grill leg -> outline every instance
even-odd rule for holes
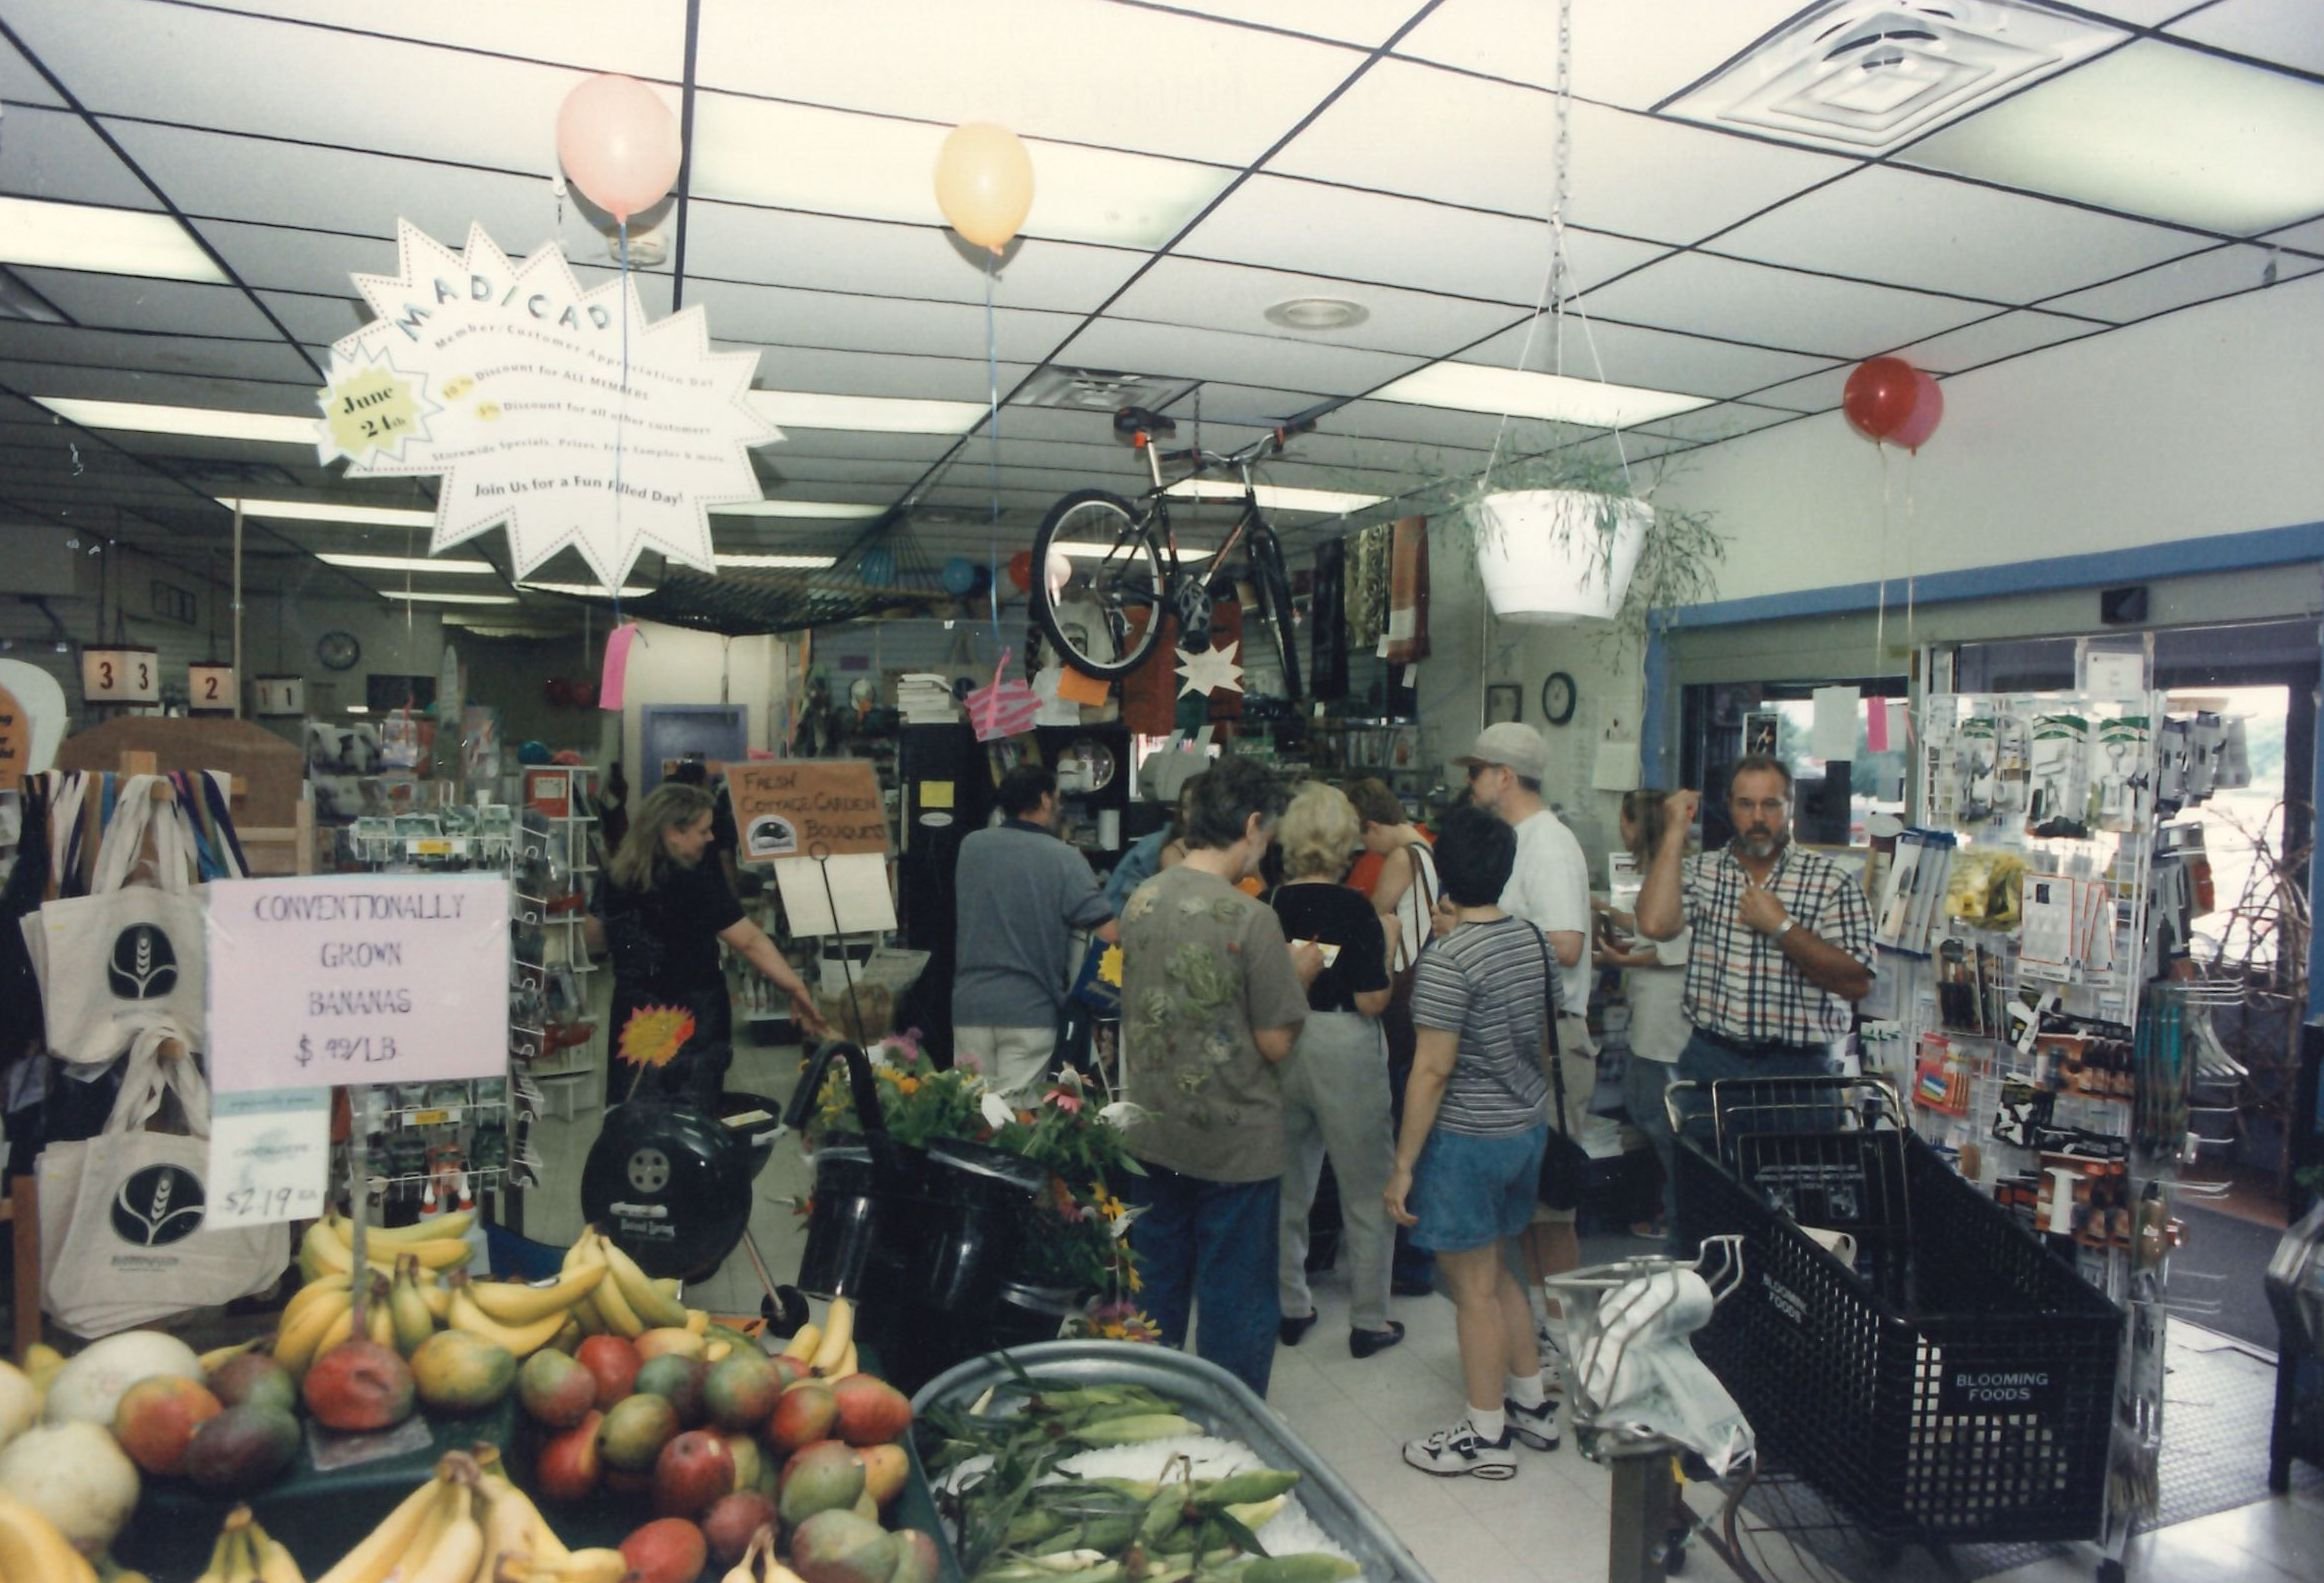
[[[1658,1445],[1649,1451],[1611,1457],[1612,1483],[1610,1513],[1608,1583],[1664,1583],[1674,1492],[1671,1453],[1667,1445]]]

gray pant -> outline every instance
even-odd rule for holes
[[[1385,1042],[1378,1020],[1344,1012],[1311,1012],[1281,1073],[1287,1165],[1282,1184],[1278,1256],[1280,1308],[1285,1317],[1300,1317],[1315,1311],[1304,1268],[1308,1245],[1308,1220],[1327,1153],[1336,1175],[1351,1265],[1351,1325],[1358,1330],[1386,1328],[1393,1235],[1382,1197],[1394,1156]]]

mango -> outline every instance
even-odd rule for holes
[[[517,1388],[521,1405],[534,1421],[554,1429],[567,1429],[581,1422],[595,1405],[597,1382],[590,1370],[576,1359],[556,1350],[544,1349],[525,1359],[517,1374]]]
[[[223,1403],[204,1385],[177,1375],[157,1375],[136,1382],[119,1398],[111,1429],[133,1461],[146,1473],[173,1477],[182,1472],[187,1448],[200,1425],[223,1411]]]
[[[450,1415],[482,1412],[498,1404],[514,1385],[518,1372],[517,1360],[509,1351],[492,1341],[458,1329],[438,1330],[416,1349],[408,1362],[420,1401],[430,1409]]]
[[[883,1444],[862,1448],[858,1451],[866,1467],[866,1489],[880,1507],[885,1508],[900,1494],[909,1478],[909,1455],[899,1444]]]
[[[819,1381],[803,1380],[786,1389],[780,1398],[769,1421],[767,1435],[774,1447],[782,1452],[796,1452],[811,1444],[832,1437],[837,1423],[837,1404],[830,1387]]]
[[[790,1540],[790,1565],[806,1583],[888,1583],[896,1571],[897,1537],[845,1509],[820,1511],[800,1524]]]
[[[646,1392],[623,1398],[607,1411],[599,1427],[598,1441],[604,1462],[612,1470],[642,1475],[649,1473],[665,1445],[677,1436],[682,1427],[675,1407],[664,1397]]]
[[[858,1447],[899,1441],[911,1427],[912,1411],[909,1399],[884,1381],[859,1372],[832,1384],[839,1437]]]
[[[638,1371],[634,1384],[636,1393],[664,1397],[676,1409],[682,1427],[694,1427],[704,1422],[704,1385],[707,1367],[699,1358],[666,1353],[647,1360]]]
[[[904,1529],[894,1533],[896,1561],[888,1583],[936,1583],[940,1567],[939,1552],[934,1540],[927,1534],[916,1529]]]
[[[207,1382],[209,1388],[223,1406],[230,1407],[247,1402],[274,1407],[286,1413],[294,1412],[298,1399],[298,1385],[287,1369],[270,1355],[256,1351],[237,1354],[211,1373]]]
[[[411,1416],[415,1391],[413,1372],[394,1349],[368,1340],[349,1340],[324,1353],[308,1370],[301,1387],[310,1414],[326,1428],[351,1432],[368,1432],[395,1427]]]
[[[198,1489],[217,1494],[244,1495],[265,1487],[286,1469],[300,1448],[299,1424],[289,1413],[248,1401],[225,1409],[198,1426],[186,1448],[182,1465],[184,1474]]]
[[[710,1368],[702,1383],[703,1402],[710,1422],[727,1431],[754,1430],[767,1422],[783,1392],[784,1376],[765,1355],[752,1351],[734,1353]]]
[[[786,1526],[796,1526],[813,1515],[835,1509],[852,1509],[866,1492],[865,1464],[855,1450],[838,1441],[824,1441],[810,1445],[792,1456],[783,1468],[778,1489],[778,1510]]]
[[[646,1330],[635,1339],[634,1345],[640,1358],[649,1361],[661,1356],[674,1355],[700,1359],[704,1357],[707,1346],[706,1337],[678,1327],[665,1327]]]

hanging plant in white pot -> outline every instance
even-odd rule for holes
[[[1588,620],[1612,620],[1620,612],[1654,520],[1654,510],[1643,501],[1571,488],[1500,489],[1477,498],[1469,508],[1480,577],[1493,612],[1503,622],[1546,625]]]

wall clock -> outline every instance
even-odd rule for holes
[[[358,663],[362,652],[356,636],[343,630],[334,630],[322,634],[317,641],[315,651],[318,661],[330,671],[348,671]]]
[[[1553,726],[1561,726],[1571,721],[1577,701],[1576,685],[1569,673],[1551,672],[1542,684],[1541,703],[1545,722]]]

